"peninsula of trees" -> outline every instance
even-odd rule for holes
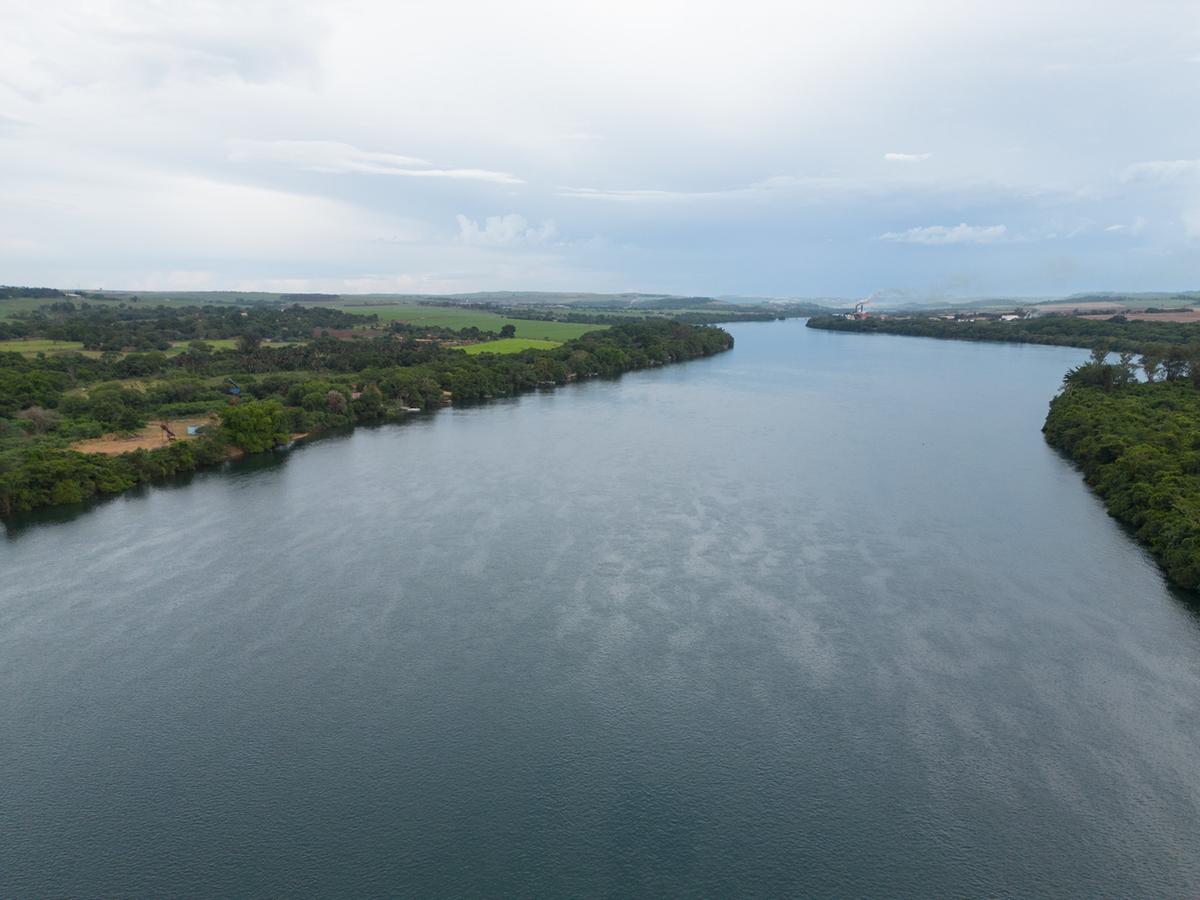
[[[1190,352],[1186,345],[1200,346],[1200,324],[1160,321],[1131,320],[1119,315],[1097,320],[1065,315],[1047,315],[1005,321],[997,317],[954,319],[929,315],[848,317],[841,315],[823,315],[809,318],[808,327],[834,331],[871,334],[888,334],[972,341],[1044,344],[1092,349],[1099,346],[1114,352],[1130,351],[1141,354],[1154,345],[1155,352],[1165,356]]]
[[[371,330],[348,330],[369,320],[334,309],[295,306],[249,309],[230,307],[96,307],[62,302],[0,324],[8,337],[72,340],[83,344],[83,351],[56,354],[0,351],[0,515],[77,502],[222,461],[238,450],[254,453],[287,441],[289,436],[373,422],[447,404],[482,400],[714,354],[732,347],[732,337],[726,331],[663,319],[620,322],[545,350],[468,354],[455,344],[476,342],[480,329],[417,328],[398,322]],[[109,433],[130,432],[151,423],[188,415],[210,415],[214,424],[196,439],[164,442],[162,447],[112,455],[79,452],[71,445]]]
[[[1152,358],[1142,358],[1141,365],[1148,380],[1140,381],[1129,355],[1112,365],[1099,350],[1090,362],[1066,373],[1063,391],[1052,400],[1043,431],[1048,442],[1073,458],[1112,516],[1125,523],[1158,560],[1173,583],[1190,590],[1200,590],[1200,365],[1165,368]]]

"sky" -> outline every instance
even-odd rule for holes
[[[914,299],[1200,289],[1200,2],[862,0],[769,2],[762,0],[492,0],[488,2],[341,2],[0,0],[0,283],[118,289],[368,292],[627,291],[790,297],[857,297],[884,290]]]

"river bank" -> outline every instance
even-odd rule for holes
[[[1066,371],[1059,392],[1051,399],[1042,430],[1048,443],[1065,453],[1081,470],[1089,487],[1103,500],[1110,514],[1129,527],[1137,540],[1151,552],[1173,584],[1192,593],[1200,591],[1200,454],[1200,329],[1193,325],[1158,321],[1151,332],[1118,320],[1098,322],[1070,317],[1049,317],[1023,322],[955,322],[919,316],[853,319],[827,316],[807,322],[809,328],[860,334],[888,334],[954,340],[1089,346],[1088,340],[1097,342],[1091,361]],[[1125,350],[1116,363],[1108,362],[1110,347]]]
[[[286,443],[293,434],[314,434],[360,424],[383,422],[412,410],[437,408],[455,400],[470,402],[516,395],[543,387],[659,366],[727,351],[733,338],[721,329],[660,321],[625,323],[589,333],[552,350],[527,350],[516,355],[474,355],[433,347],[410,349],[391,341],[351,343],[327,340],[315,356],[312,347],[258,348],[245,361],[262,374],[244,373],[226,377],[233,399],[219,411],[220,427],[189,441],[177,440],[155,449],[139,449],[115,455],[86,454],[62,446],[58,433],[71,427],[56,410],[37,407],[36,422],[43,432],[23,441],[20,435],[0,457],[0,517],[44,507],[81,503],[92,496],[119,493],[139,483],[152,482],[225,461],[233,448],[252,454]],[[46,394],[62,408],[82,418],[105,404],[120,416],[133,416],[144,392],[117,385],[102,386],[87,393]],[[27,369],[61,363],[20,360]],[[212,384],[188,387],[193,392],[213,391]],[[324,363],[325,371],[312,372],[314,361]]]

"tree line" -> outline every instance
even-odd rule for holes
[[[226,339],[249,335],[276,341],[304,340],[320,329],[347,329],[378,322],[377,316],[360,316],[327,307],[306,307],[295,304],[281,307],[216,305],[179,307],[78,302],[61,300],[0,320],[0,339],[33,337],[82,343],[85,349],[106,351],[166,351],[176,342]]]
[[[1092,362],[1067,374],[1065,389],[1051,402],[1043,430],[1047,441],[1078,463],[1088,483],[1103,500],[1109,513],[1131,528],[1137,539],[1156,557],[1173,583],[1190,590],[1200,590],[1200,392],[1194,388],[1195,375],[1152,381],[1138,381],[1127,368]]]
[[[872,316],[862,319],[849,319],[842,316],[817,316],[809,319],[807,327],[854,333],[879,333],[974,341],[1025,343],[1080,347],[1088,349],[1100,346],[1109,351],[1141,353],[1151,344],[1173,347],[1188,345],[1200,346],[1200,324],[1125,319],[1122,315],[1099,321],[1069,316],[1048,315],[1035,318],[1006,321],[992,319],[975,321],[949,320],[934,316],[886,317]]]

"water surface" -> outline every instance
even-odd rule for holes
[[[707,896],[1182,896],[1200,893],[1200,618],[1039,435],[1048,399],[1082,351],[814,332],[792,322],[737,325],[737,348],[718,357],[366,430],[104,502],[79,515],[49,515],[9,529],[0,563],[0,895],[277,895],[628,896],[635,893]]]

